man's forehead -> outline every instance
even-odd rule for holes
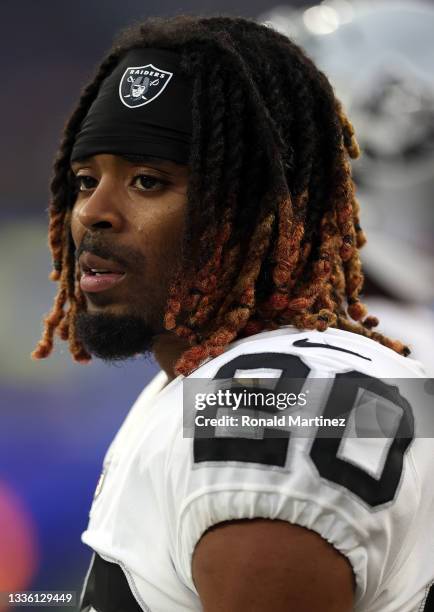
[[[108,154],[119,162],[126,162],[132,164],[150,164],[164,166],[170,165],[176,167],[181,165],[173,161],[148,155],[128,154]],[[87,156],[74,159],[71,163],[71,167],[82,164],[95,162],[103,153]]]

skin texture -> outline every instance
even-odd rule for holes
[[[207,531],[197,545],[193,557],[193,578],[205,612],[350,612],[353,608],[353,576],[351,566],[345,558],[315,532],[278,520],[255,519],[222,523]]]
[[[125,279],[115,287],[100,293],[86,293],[87,312],[85,332],[91,333],[94,328],[98,331],[104,330],[106,344],[116,344],[116,338],[109,333],[112,327],[126,324],[132,316],[144,323],[139,330],[143,337],[140,352],[135,345],[129,356],[152,349],[161,366],[173,377],[173,364],[185,348],[185,341],[163,330],[163,316],[169,284],[180,257],[182,236],[187,196],[188,167],[165,160],[149,159],[146,164],[133,162],[115,155],[101,154],[84,160],[73,162],[71,166],[79,189],[73,209],[71,231],[78,257],[82,252],[89,251],[122,264],[127,273]],[[106,352],[112,356],[117,351],[115,346]],[[104,348],[100,347],[100,357],[104,358]],[[136,327],[124,327],[134,333]],[[128,357],[123,351],[122,358]]]
[[[186,347],[186,341],[163,329],[163,316],[169,284],[181,256],[181,240],[184,224],[187,198],[188,168],[165,160],[147,160],[146,164],[133,162],[118,156],[103,154],[71,164],[79,189],[73,209],[71,231],[77,254],[88,251],[121,264],[127,273],[125,279],[115,287],[101,293],[85,293],[87,308],[86,318],[80,329],[97,343],[100,357],[118,355],[119,359],[150,349],[171,380],[174,376],[174,365]],[[193,559],[193,575],[205,612],[276,612],[294,610],[298,612],[349,612],[352,608],[353,572],[347,560],[314,532],[280,521],[256,520],[223,523],[208,531],[197,545]],[[115,332],[122,326],[123,348]],[[139,352],[136,342],[137,334],[141,335]]]

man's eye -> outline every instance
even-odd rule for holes
[[[133,178],[133,185],[138,189],[144,191],[152,191],[160,189],[167,184],[162,180],[157,178],[149,175],[139,175]]]
[[[75,184],[79,191],[87,191],[95,187],[97,183],[96,179],[90,176],[86,175],[79,175],[75,176]]]

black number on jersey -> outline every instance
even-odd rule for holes
[[[194,438],[194,462],[213,461],[235,461],[256,463],[283,467],[285,465],[289,442],[290,432],[288,431],[286,437],[275,437],[273,429],[264,428],[263,439],[251,439],[238,437],[234,438]],[[280,380],[292,378],[297,378],[291,388],[291,392],[298,394],[310,370],[299,358],[293,355],[276,353],[260,353],[254,354],[242,355],[227,363],[219,369],[214,379],[229,379],[233,378],[237,369],[250,370],[260,367],[281,370]],[[275,393],[279,392],[279,380],[275,388]],[[270,414],[278,412],[278,409],[270,410]],[[284,388],[288,393],[288,385]]]
[[[336,375],[323,412],[324,418],[334,418],[348,414],[348,406],[352,407],[356,406],[358,393],[362,389],[368,390],[390,402],[401,410],[402,415],[393,440],[388,448],[381,475],[377,478],[358,466],[337,456],[339,447],[345,432],[343,427],[341,437],[331,438],[316,438],[311,446],[310,457],[321,477],[346,488],[372,507],[393,501],[401,478],[404,455],[414,435],[414,424],[411,406],[400,394],[398,388],[387,384],[380,380],[356,371]],[[255,463],[281,467],[285,466],[290,440],[290,431],[282,438],[282,431],[277,438],[273,429],[264,428],[262,439],[225,437],[195,438],[193,443],[194,463],[206,462],[233,461]],[[275,394],[283,389],[281,382],[288,393],[288,379],[293,378],[291,392],[298,394],[311,370],[298,356],[282,353],[258,353],[238,356],[221,367],[214,378],[219,379],[228,379],[234,377],[236,370],[252,370],[264,368],[279,370],[281,373],[274,389]],[[275,409],[269,411],[275,413],[280,411]]]
[[[394,439],[389,447],[382,472],[379,478],[375,478],[359,467],[337,457],[338,451],[345,429],[342,428],[340,437],[332,438],[316,438],[312,446],[310,455],[320,475],[330,481],[343,486],[354,493],[371,506],[377,506],[393,500],[401,477],[404,455],[413,437],[414,428],[412,411],[410,405],[400,394],[395,386],[389,385],[380,380],[358,372],[353,371],[345,373],[337,373],[322,416],[326,418],[335,418],[345,412],[347,406],[356,406],[356,398],[361,389],[367,390],[399,407],[403,412]]]

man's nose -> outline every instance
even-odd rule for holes
[[[124,218],[119,205],[121,201],[121,194],[118,193],[115,186],[112,181],[101,179],[97,186],[81,206],[78,214],[79,222],[88,229],[110,229],[116,232],[120,232],[124,224]]]

